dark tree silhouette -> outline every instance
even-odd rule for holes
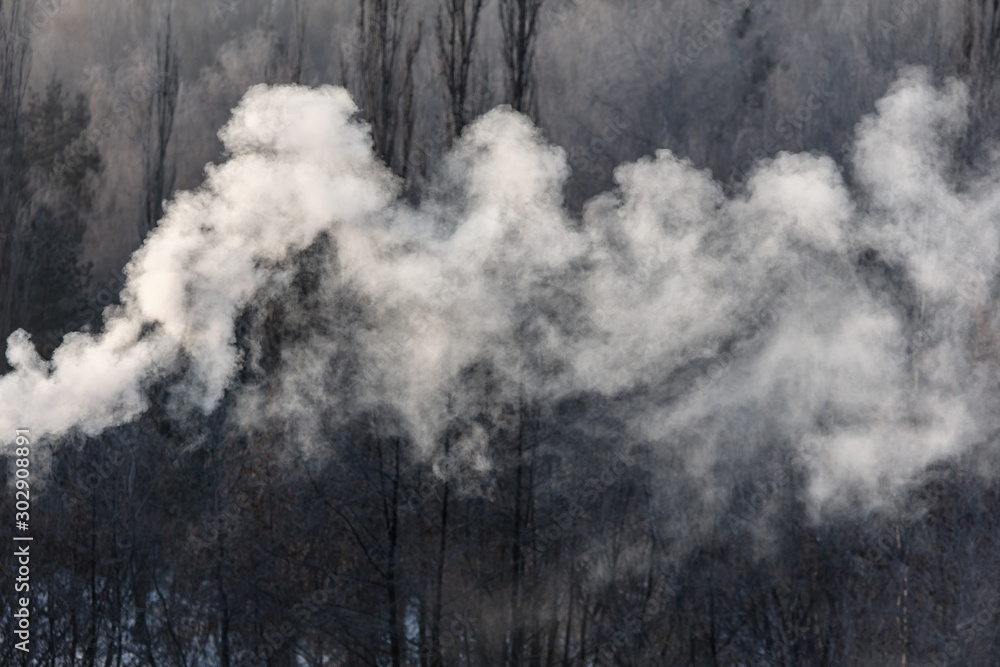
[[[468,121],[468,108],[469,80],[480,17],[485,0],[442,0],[435,22],[435,33],[437,38],[440,75],[443,82],[446,103],[450,113],[448,117],[449,135],[453,137],[460,135]]]
[[[534,94],[533,65],[540,12],[545,0],[498,0],[502,37],[503,59],[506,87],[506,101],[517,111],[533,115],[535,102]]]

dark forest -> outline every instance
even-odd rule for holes
[[[0,0],[0,536],[0,665],[220,667],[975,666],[1000,665],[1000,2],[986,0]]]

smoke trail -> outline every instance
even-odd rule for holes
[[[994,176],[956,180],[948,147],[964,128],[967,92],[957,81],[936,90],[923,70],[907,70],[856,131],[853,190],[828,156],[781,154],[758,165],[743,192],[728,197],[709,174],[666,151],[616,170],[616,190],[591,200],[580,222],[569,218],[560,197],[568,172],[564,151],[546,144],[526,119],[504,108],[492,111],[466,130],[424,203],[418,209],[399,202],[398,185],[372,155],[367,130],[351,118],[357,109],[339,88],[253,87],[221,134],[230,158],[195,192],[179,195],[130,265],[122,307],[108,313],[104,333],[70,335],[49,364],[36,357],[24,332],[11,336],[7,354],[16,371],[0,380],[0,430],[26,425],[55,434],[79,427],[89,434],[135,417],[145,408],[144,387],[165,373],[180,374],[176,395],[208,412],[218,402],[240,367],[270,374],[269,382],[238,387],[238,418],[247,428],[263,422],[284,424],[305,447],[332,425],[368,410],[392,408],[402,433],[427,455],[455,419],[472,424],[486,392],[492,404],[596,394],[614,398],[608,408],[629,425],[628,437],[682,457],[690,473],[708,478],[718,460],[748,460],[770,443],[783,443],[799,453],[810,469],[810,494],[817,505],[892,489],[938,458],[955,454],[990,436],[996,428],[991,298],[1000,205]],[[283,304],[287,325],[301,330],[299,337],[282,342],[278,366],[263,370],[259,345],[241,357],[234,346],[234,320],[256,299],[278,299],[295,279],[288,261],[306,248],[320,249],[315,290],[308,302]],[[454,450],[468,470],[488,470],[490,442],[482,428],[470,427]],[[488,368],[488,383],[470,370]]]
[[[237,365],[233,320],[258,289],[277,276],[275,268],[287,254],[310,243],[320,231],[338,222],[360,219],[384,208],[393,194],[391,179],[371,155],[367,130],[350,119],[356,109],[346,93],[337,89],[252,88],[220,134],[230,158],[223,166],[211,167],[202,189],[180,195],[169,206],[164,218],[126,267],[127,280],[121,307],[105,311],[105,330],[99,334],[72,333],[47,363],[37,355],[24,331],[15,332],[8,341],[7,357],[14,370],[0,380],[0,431],[28,424],[38,435],[63,433],[75,427],[90,435],[138,416],[147,406],[144,388],[159,376],[185,369],[176,393],[207,411],[219,400]]]

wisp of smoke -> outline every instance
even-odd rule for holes
[[[933,461],[965,451],[994,433],[996,398],[990,286],[995,272],[1000,191],[995,176],[957,177],[948,147],[964,129],[967,92],[957,81],[936,89],[925,70],[907,69],[856,132],[850,188],[833,160],[825,156],[783,153],[758,165],[743,191],[730,195],[707,173],[666,151],[616,170],[617,189],[593,199],[577,221],[564,210],[561,193],[568,171],[564,151],[547,144],[526,118],[501,107],[468,127],[420,207],[402,202],[399,183],[373,155],[367,127],[353,117],[357,110],[343,89],[257,86],[248,92],[221,133],[228,156],[197,191],[180,194],[129,264],[121,306],[107,311],[103,333],[69,335],[50,361],[41,360],[23,330],[9,337],[7,356],[14,370],[0,380],[0,434],[21,426],[54,436],[75,428],[89,434],[134,419],[147,408],[146,389],[159,378],[177,378],[173,396],[208,413],[218,404],[240,367],[257,363],[237,353],[234,322],[255,300],[289,281],[289,260],[324,237],[329,239],[315,307],[325,322],[316,332],[285,344],[266,387],[241,387],[239,421],[248,427],[263,419],[294,423],[303,443],[316,436],[323,418],[389,405],[418,452],[431,453],[446,424],[477,409],[459,388],[463,370],[486,362],[496,371],[498,399],[552,401],[575,395],[631,396],[623,413],[631,440],[680,455],[691,475],[705,475],[726,456],[742,461],[774,441],[792,448],[808,465],[810,497],[817,506],[904,483]],[[489,441],[481,429],[472,428],[455,449],[477,470],[489,469]]]

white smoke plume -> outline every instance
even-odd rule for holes
[[[347,94],[340,89],[257,88],[250,91],[220,135],[231,158],[220,167],[210,167],[203,188],[176,196],[164,218],[126,267],[128,279],[120,307],[107,311],[104,331],[98,334],[71,333],[48,364],[38,357],[24,331],[15,332],[8,341],[7,358],[15,370],[0,379],[0,430],[28,425],[35,437],[79,428],[89,435],[134,418],[148,406],[143,387],[158,377],[176,369],[182,357],[189,361],[181,390],[188,401],[208,411],[218,402],[237,365],[233,323],[236,316],[258,289],[275,277],[274,267],[291,252],[309,244],[320,231],[340,222],[356,222],[386,208],[392,191],[389,177],[370,153],[367,129],[350,119],[356,109]]]
[[[145,390],[156,378],[180,376],[174,394],[207,412],[218,403],[240,367],[257,368],[259,351],[242,358],[235,347],[235,319],[256,299],[273,298],[290,284],[289,257],[328,236],[313,314],[296,313],[321,320],[311,334],[285,343],[267,386],[240,387],[239,420],[249,428],[262,419],[283,422],[307,447],[325,421],[388,405],[419,452],[430,453],[449,422],[475,411],[463,372],[484,362],[496,371],[492,390],[511,400],[551,401],[585,393],[620,398],[632,440],[681,457],[692,474],[706,476],[720,459],[744,460],[774,441],[792,447],[809,465],[811,498],[819,505],[890,490],[936,460],[960,453],[990,437],[996,427],[996,342],[991,339],[1000,194],[995,177],[955,173],[949,147],[964,129],[967,92],[954,80],[937,89],[923,70],[906,70],[857,131],[851,187],[830,157],[783,153],[758,165],[744,191],[729,196],[711,176],[666,151],[616,170],[617,189],[589,202],[580,221],[567,214],[560,195],[568,173],[565,152],[546,143],[527,119],[507,109],[495,109],[466,130],[423,205],[415,208],[401,201],[399,184],[373,156],[367,131],[343,89],[251,88],[220,135],[230,158],[210,171],[202,189],[179,195],[129,265],[123,305],[107,314],[104,333],[71,335],[48,364],[37,356],[23,331],[10,337],[7,355],[15,370],[0,380],[0,433],[27,426],[35,433],[95,432],[137,417],[147,406]],[[489,469],[489,443],[481,429],[472,428],[456,449],[477,472]]]

